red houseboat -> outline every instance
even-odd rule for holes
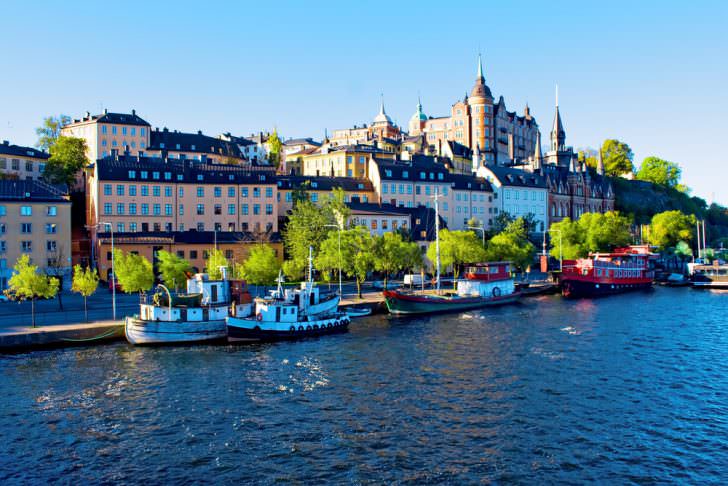
[[[630,247],[619,248],[610,253],[591,253],[589,257],[576,260],[564,260],[561,281],[562,294],[566,297],[587,297],[605,295],[641,289],[649,288],[653,285],[654,274],[653,265],[656,255],[651,253],[647,245],[635,245]]]

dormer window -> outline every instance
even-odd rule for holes
[[[128,176],[131,180],[132,179],[136,178],[136,171],[134,170],[129,170],[128,172]]]
[[[426,179],[426,173],[424,172],[420,172],[420,179]]]
[[[391,170],[387,169],[385,171],[385,176],[388,177],[392,177],[392,173]]]
[[[177,180],[180,181],[184,180],[183,179],[183,175],[182,174],[178,174],[177,176]]]
[[[159,144],[160,148],[160,149],[164,149],[165,147],[165,143],[161,143]]]
[[[408,172],[409,171],[405,170],[403,171],[402,172],[402,178],[407,179],[408,177]]]
[[[165,172],[164,175],[164,179],[167,180],[171,180],[172,176],[171,172]]]
[[[204,180],[203,179],[203,174],[198,174],[197,176],[197,180],[200,181]]]
[[[317,188],[318,186],[317,182],[312,182],[311,185],[312,188]]]
[[[443,173],[438,173],[438,180],[444,180],[444,176]]]
[[[176,144],[175,146],[178,151],[180,148],[180,144]]]
[[[146,171],[141,171],[141,179],[148,179],[148,172]]]
[[[358,183],[360,184],[357,184],[357,188],[360,189],[364,189],[364,185],[362,183]]]
[[[154,171],[153,174],[153,179],[158,180],[160,177],[160,173],[156,171]]]
[[[434,180],[435,176],[434,178],[434,173],[430,172],[432,173],[429,173],[429,176],[430,180]]]
[[[191,146],[191,150],[194,150],[192,151],[196,150],[196,145],[192,144]]]

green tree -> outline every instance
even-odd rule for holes
[[[551,246],[551,255],[566,259],[576,259],[584,256],[588,253],[585,249],[584,244],[584,233],[578,223],[578,221],[573,221],[568,217],[559,222],[552,223],[549,229],[549,233]]]
[[[35,129],[38,136],[38,140],[35,146],[44,151],[48,152],[60,136],[61,129],[64,125],[68,124],[71,120],[69,116],[62,114],[56,117],[52,116],[45,117],[41,126]]]
[[[485,251],[482,245],[482,240],[470,231],[452,231],[444,229],[439,232],[440,242],[440,259],[442,268],[452,267],[454,281],[458,278],[462,264],[466,263],[479,262],[485,260]],[[427,252],[427,258],[434,264],[436,260],[436,246],[434,242],[429,245]]]
[[[566,218],[560,222],[552,224],[550,230],[551,248],[554,255],[559,255],[559,245],[562,245],[562,256],[566,259],[573,259],[586,256],[590,252],[609,251],[617,247],[628,245],[632,242],[629,219],[613,210],[603,214],[599,213],[584,213],[577,222]]]
[[[222,279],[222,272],[221,267],[229,268],[229,262],[225,257],[223,251],[219,249],[211,249],[209,252],[206,264],[206,268],[205,270],[211,280],[218,280]]]
[[[693,233],[696,223],[696,219],[694,215],[687,215],[678,210],[661,212],[654,215],[648,231],[648,239],[650,243],[657,246],[662,250],[676,246],[680,241],[691,241],[693,238]]]
[[[577,154],[579,162],[585,162],[587,166],[596,169],[598,165],[598,150],[591,148],[584,148],[577,151],[579,152]]]
[[[250,284],[260,286],[274,284],[281,268],[280,263],[277,258],[274,250],[271,246],[263,244],[258,244],[251,249],[247,259],[240,265],[240,275]]]
[[[605,168],[605,174],[612,176],[620,176],[634,172],[633,157],[633,153],[630,147],[625,143],[615,139],[606,139],[602,146],[603,161]]]
[[[282,269],[284,273],[289,280],[294,281],[299,281],[303,279],[304,273],[304,267],[301,261],[295,260],[285,260],[282,265]]]
[[[74,268],[72,284],[72,291],[79,293],[83,296],[84,300],[85,321],[88,322],[87,298],[95,293],[98,288],[99,278],[97,271],[88,267],[84,268],[77,264]]]
[[[88,161],[86,154],[86,144],[84,140],[79,138],[60,136],[50,149],[50,157],[47,162],[43,174],[44,179],[54,184],[64,184],[71,186],[75,182],[77,174],[87,165]]]
[[[384,287],[386,290],[389,275],[398,272],[402,270],[414,268],[421,264],[422,259],[422,255],[417,244],[403,240],[402,235],[395,232],[388,232],[379,237],[374,237],[374,245],[372,249],[374,258],[374,269],[384,274]]]
[[[14,267],[14,272],[8,283],[9,285],[9,296],[16,300],[31,300],[32,326],[36,328],[35,313],[35,302],[37,298],[51,298],[55,296],[59,288],[59,280],[53,277],[49,277],[41,271],[37,266],[30,263],[30,259],[28,255],[22,255],[17,261]]]
[[[281,158],[282,146],[282,142],[277,133],[275,128],[273,132],[269,137],[267,143],[269,147],[268,152],[268,158],[269,162],[276,167],[280,166]]]
[[[309,251],[309,246],[313,246],[314,254],[318,255],[321,243],[327,238],[332,229],[331,225],[336,225],[337,219],[333,212],[331,204],[326,201],[319,207],[311,201],[307,199],[298,202],[293,208],[283,231],[284,244],[289,260],[296,262],[285,267],[289,270],[306,268]]]
[[[126,293],[131,293],[136,292],[143,293],[150,289],[154,284],[154,274],[152,264],[145,257],[131,252],[127,253],[115,248],[113,256],[113,264],[115,276],[115,280],[120,284],[122,290]]]
[[[636,175],[637,179],[668,187],[677,187],[680,179],[681,170],[678,164],[664,160],[657,157],[651,156],[644,159],[639,170]]]
[[[157,270],[163,283],[168,287],[174,288],[177,292],[186,281],[188,274],[192,272],[192,267],[188,261],[171,252],[164,250],[159,250],[158,255]]]
[[[360,226],[341,231],[341,261],[343,272],[350,277],[355,279],[357,286],[357,295],[361,299],[361,285],[364,281],[368,273],[374,270],[373,238],[367,228]],[[321,270],[331,270],[339,267],[339,242],[337,233],[332,231],[320,246],[320,250],[316,259],[316,266]]]
[[[528,237],[530,224],[527,219],[519,217],[507,225],[502,232],[496,235],[489,241],[486,249],[485,260],[490,261],[511,261],[518,268],[524,270],[529,267],[533,260],[536,250],[532,243],[528,242]]]

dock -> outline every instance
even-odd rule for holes
[[[23,326],[3,327],[0,331],[0,352],[17,352],[40,349],[105,343],[124,339],[124,321],[98,321],[90,323],[47,325],[35,327]]]

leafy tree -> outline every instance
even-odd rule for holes
[[[524,270],[532,263],[536,250],[532,243],[528,242],[529,226],[528,221],[524,218],[518,218],[507,225],[502,232],[496,235],[489,241],[486,249],[485,260],[490,261],[511,261],[517,267]]]
[[[421,264],[422,256],[417,243],[404,241],[400,233],[388,232],[379,237],[375,237],[373,249],[374,263],[374,269],[384,274],[384,287],[386,290],[389,275],[406,269],[415,267]]]
[[[321,244],[328,236],[332,230],[331,225],[338,224],[342,217],[337,217],[337,211],[345,216],[342,221],[346,221],[346,211],[341,207],[336,199],[337,195],[324,200],[320,208],[308,199],[300,200],[293,208],[283,231],[284,244],[289,259],[296,262],[285,267],[289,270],[306,268],[309,251],[309,246],[313,246],[314,254],[318,254]]]
[[[304,273],[304,267],[301,261],[295,260],[285,260],[282,265],[282,270],[289,280],[302,280]]]
[[[282,142],[277,133],[277,130],[274,129],[273,133],[269,137],[267,142],[269,147],[268,154],[268,158],[269,162],[276,167],[278,167],[281,160]]]
[[[687,215],[677,210],[661,212],[653,216],[648,235],[650,243],[657,246],[662,250],[675,246],[680,242],[691,241],[693,237],[693,230],[696,224],[696,219],[694,215]]]
[[[472,231],[452,231],[444,229],[439,232],[440,244],[440,260],[443,268],[452,267],[453,276],[456,281],[460,272],[461,265],[465,263],[478,262],[485,260],[485,251],[482,245],[482,241]],[[433,243],[429,245],[427,252],[427,257],[432,263],[436,262],[436,245]]]
[[[269,285],[275,282],[281,266],[272,247],[268,245],[260,244],[255,246],[251,249],[247,259],[240,265],[240,274],[247,282],[256,285]]]
[[[678,164],[664,160],[657,157],[651,156],[644,159],[636,176],[637,179],[651,182],[660,185],[670,187],[677,187],[680,179],[681,170]]]
[[[48,152],[60,136],[61,129],[64,125],[69,124],[71,120],[69,116],[62,114],[56,117],[52,116],[45,117],[41,126],[35,129],[38,136],[36,147],[44,151]]]
[[[630,220],[614,211],[609,211],[603,214],[599,213],[584,213],[579,220],[579,225],[585,233],[584,246],[586,252],[609,251],[617,247],[628,245],[632,242],[632,237],[630,231]]]
[[[221,267],[229,268],[229,261],[226,259],[222,250],[216,249],[209,250],[209,252],[206,264],[206,272],[211,280],[218,280],[222,279],[222,274]]]
[[[30,263],[30,259],[28,255],[22,255],[17,261],[14,267],[14,273],[9,281],[9,295],[16,300],[31,300],[32,322],[32,326],[36,328],[35,313],[35,302],[37,298],[53,298],[58,291],[59,287],[59,283],[56,278],[47,276],[37,266]]]
[[[308,192],[311,188],[311,184],[309,180],[305,180],[299,185],[293,188],[291,192],[292,207],[295,207],[299,202],[309,200],[309,196]]]
[[[579,152],[577,154],[579,162],[584,162],[589,167],[596,169],[598,165],[598,150],[591,148],[584,148],[577,151]]]
[[[98,288],[99,278],[97,271],[88,267],[84,268],[77,264],[74,267],[72,286],[72,290],[82,295],[84,299],[85,322],[88,322],[87,299],[90,296],[95,293]]]
[[[491,233],[494,235],[500,233],[505,230],[508,225],[516,219],[507,212],[502,211],[494,218],[494,222],[491,228]]]
[[[682,260],[692,257],[693,255],[692,249],[690,248],[689,244],[684,241],[679,241],[675,248],[675,254]]]
[[[168,287],[172,287],[177,291],[186,281],[188,274],[192,272],[192,267],[188,261],[171,252],[164,250],[159,250],[158,255],[157,270],[163,283]]]
[[[584,235],[582,230],[577,221],[573,221],[567,217],[561,221],[551,224],[549,231],[552,255],[561,257],[565,259],[575,259],[584,256],[588,253],[584,247]]]
[[[57,278],[59,282],[59,291],[56,295],[59,306],[59,310],[63,311],[63,304],[62,299],[63,291],[63,280],[66,273],[67,265],[67,258],[64,251],[63,245],[59,244],[54,252],[49,252],[47,262],[46,271],[47,275]]]
[[[84,140],[79,138],[60,136],[52,146],[50,150],[50,157],[48,160],[43,173],[43,178],[54,184],[65,184],[70,186],[75,182],[77,174],[88,162],[86,155],[86,145]]]
[[[126,253],[116,248],[113,255],[113,264],[115,276],[115,280],[119,282],[122,290],[126,293],[138,292],[143,293],[150,289],[154,284],[154,274],[152,264],[145,257],[130,252]]]
[[[603,161],[605,168],[605,174],[612,176],[620,176],[634,172],[633,157],[633,153],[630,147],[625,143],[615,139],[606,139],[602,146]]]
[[[361,226],[341,231],[341,261],[343,272],[350,277],[355,279],[357,286],[357,295],[361,299],[361,285],[366,278],[367,274],[375,268],[372,249],[374,244],[373,238],[368,229]],[[339,246],[338,235],[332,231],[320,246],[320,251],[316,259],[317,269],[328,270],[338,268],[339,262]]]

